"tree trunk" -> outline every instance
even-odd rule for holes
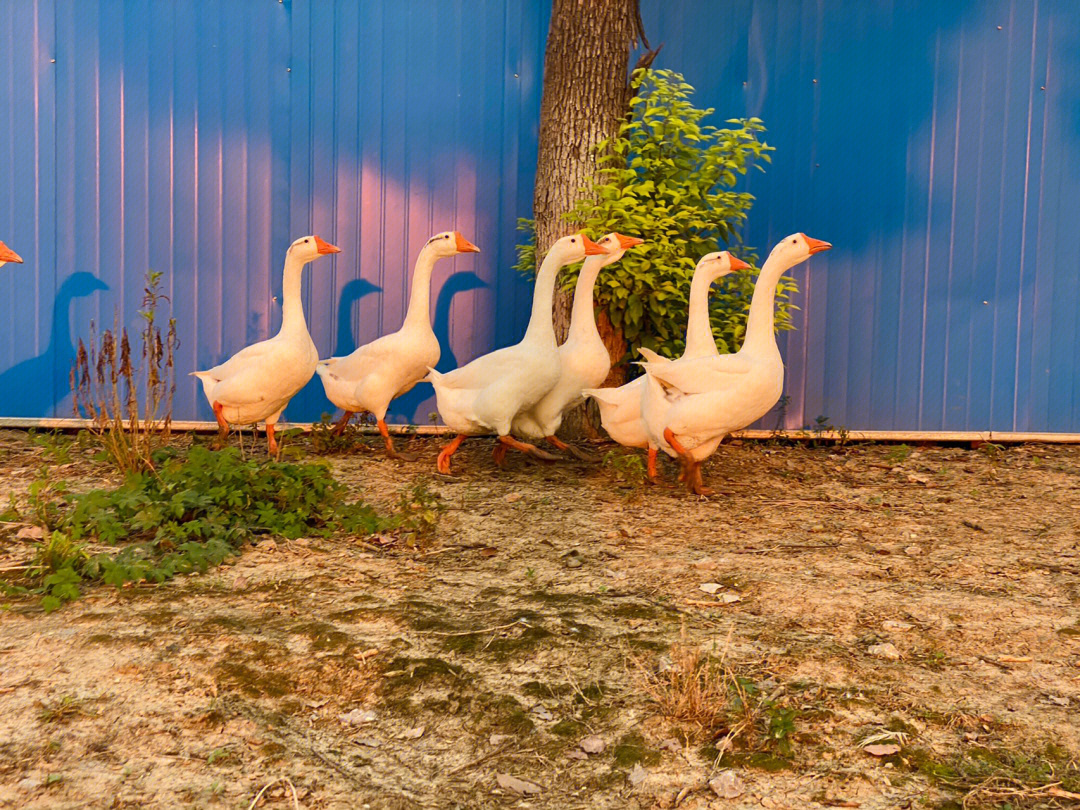
[[[627,76],[630,49],[641,32],[638,0],[554,0],[546,49],[534,207],[536,229],[537,265],[554,241],[581,225],[564,219],[597,178],[595,144],[614,135],[626,112],[629,94]],[[556,334],[560,342],[567,336],[572,296],[559,290],[555,296],[554,319]],[[564,416],[563,427],[569,435],[581,435],[585,411],[579,407]],[[614,331],[606,316],[600,324],[601,333],[611,350],[621,343],[621,335],[609,335],[602,330]],[[614,364],[620,360],[624,349],[612,358]]]

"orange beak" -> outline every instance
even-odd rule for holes
[[[340,248],[321,239],[319,236],[315,235],[314,238],[317,246],[318,252],[321,255],[338,253],[342,252]]]
[[[625,250],[644,243],[643,239],[636,237],[626,236],[618,233],[614,233],[620,245],[621,249]]]
[[[480,249],[462,236],[460,232],[455,232],[456,247],[457,253],[474,252],[479,253]]]
[[[729,254],[730,266],[731,271],[734,271],[751,269],[749,264]]]
[[[590,239],[583,233],[581,235],[585,249],[585,255],[607,255],[607,250]]]
[[[0,242],[0,262],[23,263],[23,259],[19,255],[9,248],[2,242]]]
[[[811,255],[831,249],[832,247],[831,243],[825,241],[812,238],[804,234],[801,234],[809,247],[809,251]]]

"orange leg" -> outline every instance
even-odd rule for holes
[[[333,435],[338,436],[342,434],[354,414],[352,411],[345,410],[340,420],[337,422],[332,430]]]
[[[268,451],[270,455],[276,458],[279,452],[279,447],[275,437],[275,424],[266,424],[266,432],[268,443]]]
[[[715,494],[714,490],[705,487],[703,483],[701,469],[703,463],[695,461],[690,464],[688,468],[687,482],[689,490],[694,494],[701,496],[706,496]]]
[[[506,457],[509,448],[501,442],[497,442],[493,449],[492,457],[497,466],[501,468],[504,466]]]
[[[213,444],[214,449],[223,449],[230,428],[228,423],[223,416],[223,405],[219,402],[215,401],[212,406],[219,428],[219,433]]]
[[[559,457],[545,451],[541,450],[534,445],[517,440],[510,436],[498,436],[499,442],[506,447],[516,449],[538,459],[549,461],[554,461],[559,460]]]
[[[451,457],[458,449],[465,438],[465,434],[458,434],[451,442],[442,449],[438,456],[437,463],[437,471],[445,475],[449,475],[451,471],[450,464]]]
[[[583,461],[594,462],[599,460],[597,456],[586,452],[575,446],[562,441],[554,435],[550,435],[545,437],[547,441],[561,451],[567,452],[579,460]]]
[[[679,481],[686,483],[691,492],[696,492],[695,487],[701,487],[699,463],[694,461],[684,446],[678,441],[670,428],[664,428],[664,438],[673,449],[679,454],[682,465],[682,469],[679,476]]]
[[[377,425],[380,433],[384,438],[386,453],[389,458],[407,461],[416,461],[417,457],[411,454],[405,454],[397,452],[394,446],[393,440],[389,433],[388,428],[384,419],[377,419]]]
[[[657,461],[658,453],[658,448],[649,446],[648,451],[648,456],[647,469],[649,480],[653,483],[657,483],[658,479]]]

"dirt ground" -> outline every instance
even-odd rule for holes
[[[357,496],[389,508],[404,487],[423,476],[448,507],[434,537],[419,551],[352,537],[264,541],[224,567],[157,586],[101,588],[49,615],[32,599],[0,597],[0,806],[16,808],[248,808],[263,787],[260,808],[771,808],[1070,807],[1080,745],[1080,448],[1031,445],[1007,448],[805,447],[749,442],[722,447],[705,468],[719,495],[698,501],[678,487],[645,487],[608,464],[536,463],[514,456],[502,473],[491,464],[491,440],[467,441],[449,478],[434,474],[435,440],[413,438],[420,463],[389,461],[370,448],[326,459]],[[647,685],[667,682],[688,650],[710,655],[750,694],[746,728],[703,728],[664,714]],[[0,503],[22,498],[47,458],[23,433],[0,432]],[[92,488],[108,476],[82,457],[49,473]],[[18,563],[28,544],[0,531],[0,561]],[[986,766],[976,775],[955,765],[966,756]]]

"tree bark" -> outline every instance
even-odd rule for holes
[[[563,218],[590,189],[597,176],[595,144],[614,135],[627,109],[629,94],[627,77],[630,49],[641,32],[638,0],[554,0],[546,49],[534,205],[536,231],[537,265],[555,240],[581,226]],[[554,319],[556,334],[560,342],[566,338],[571,308],[571,295],[558,290],[555,298]],[[620,360],[625,349],[620,335],[614,332],[606,316],[600,323],[601,333],[611,352],[623,347],[612,359],[613,364]],[[572,435],[582,434],[584,409],[578,408],[564,416],[564,432]]]

